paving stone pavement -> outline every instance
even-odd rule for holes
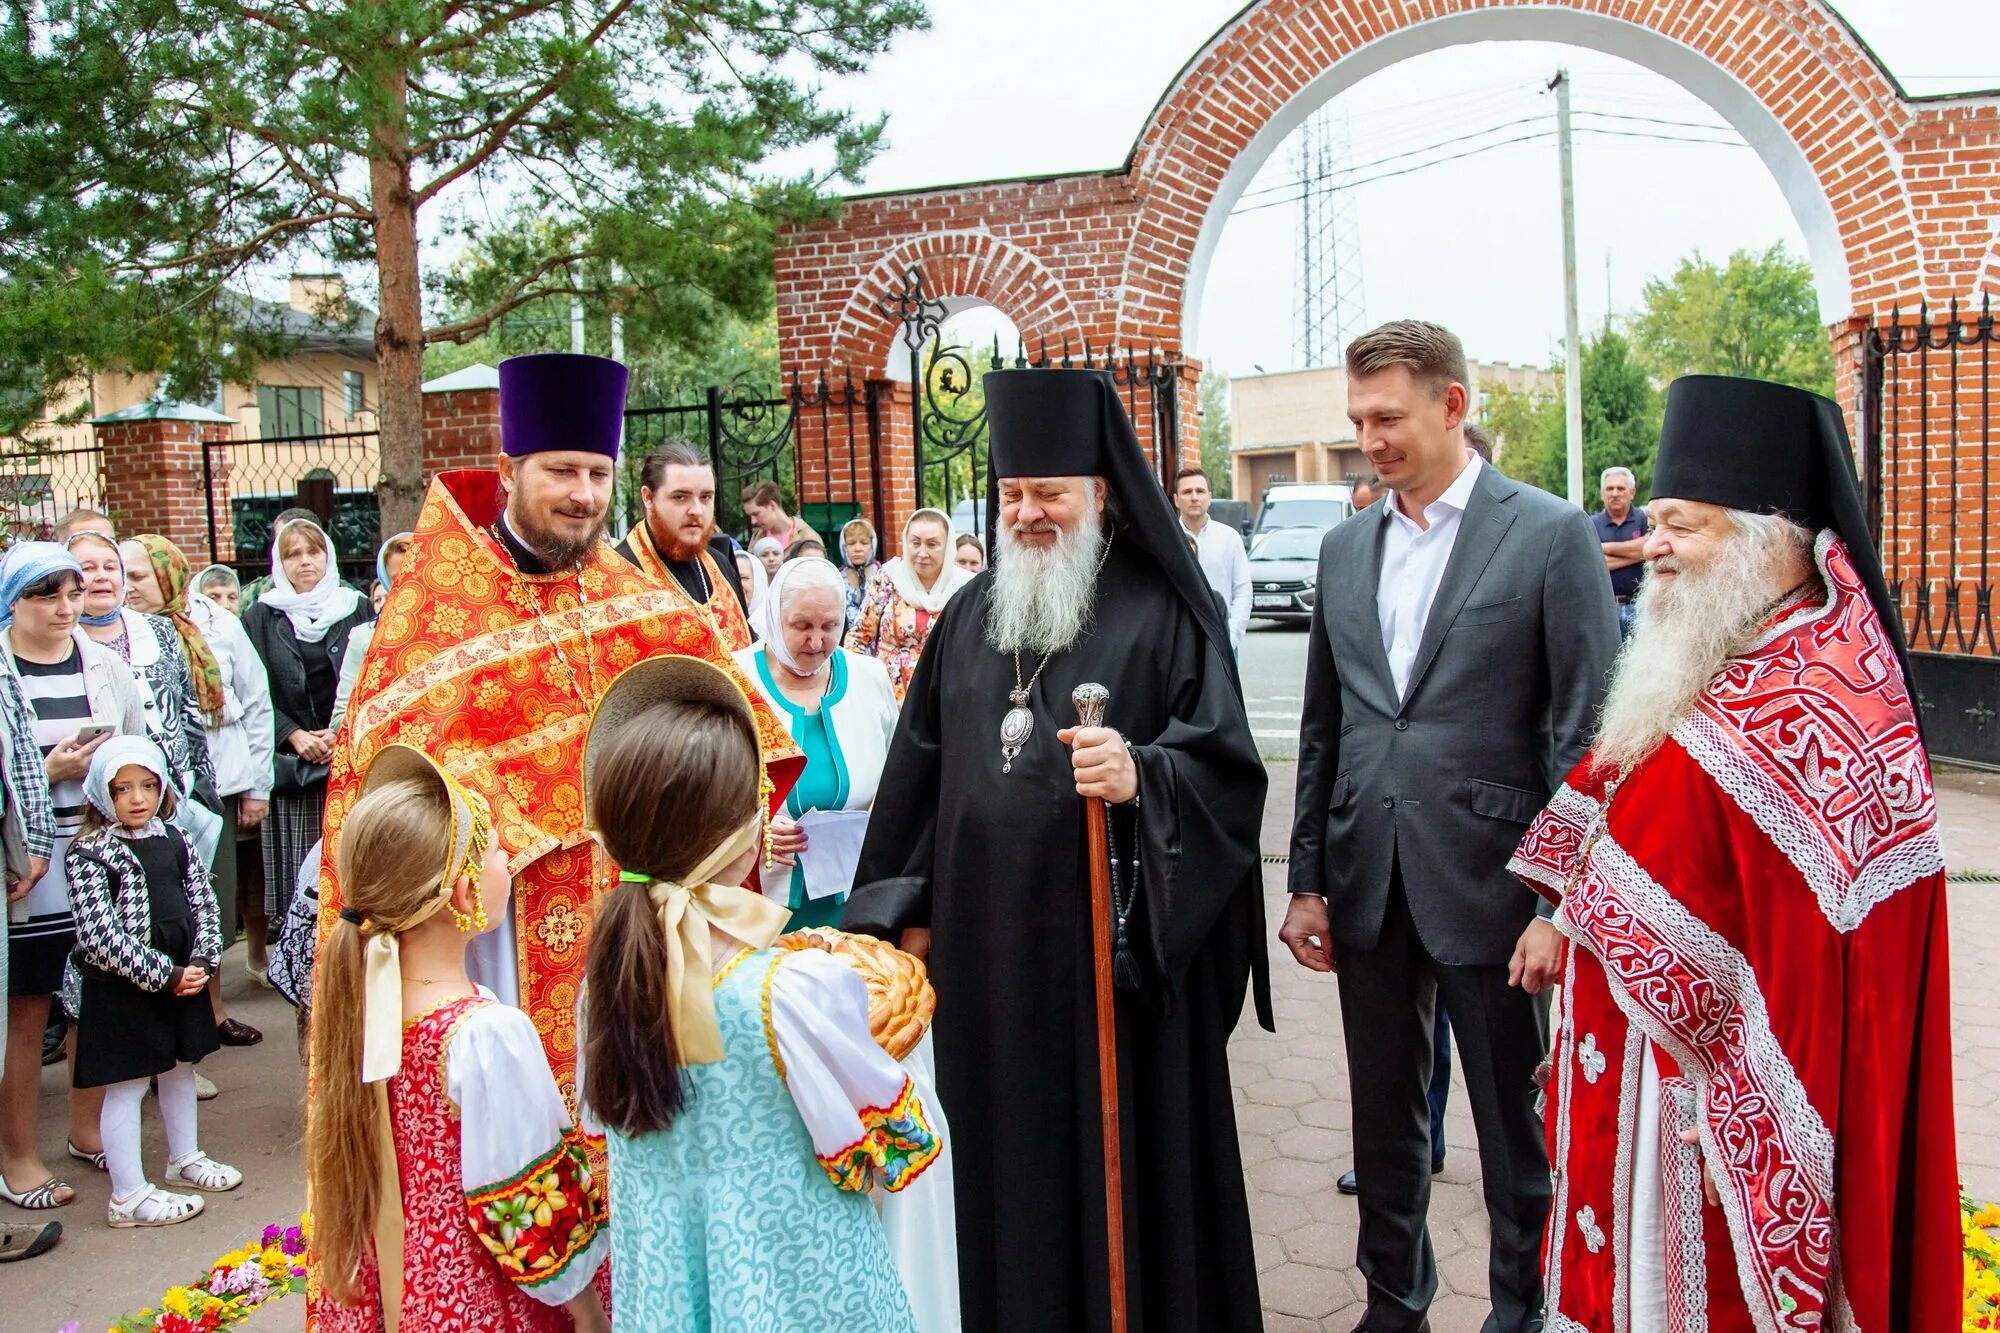
[[[242,1190],[212,1198],[209,1213],[185,1225],[145,1232],[112,1232],[103,1225],[104,1179],[62,1158],[61,1069],[44,1070],[41,1128],[42,1150],[81,1188],[80,1204],[56,1212],[68,1229],[61,1247],[47,1258],[0,1268],[0,1323],[10,1333],[51,1333],[73,1318],[89,1333],[189,1277],[263,1224],[295,1216],[303,1197],[299,1114],[302,1084],[288,1007],[271,991],[253,989],[242,975],[240,945],[225,958],[225,984],[233,1012],[266,1029],[266,1043],[246,1051],[225,1051],[204,1065],[224,1094],[202,1108],[203,1145],[246,1171]],[[1354,1264],[1358,1222],[1354,1202],[1336,1193],[1333,1181],[1350,1162],[1349,1095],[1334,979],[1298,969],[1274,942],[1285,901],[1283,865],[1265,873],[1278,1034],[1263,1034],[1248,1017],[1229,1049],[1267,1327],[1272,1333],[1347,1332],[1362,1316],[1364,1290]],[[1982,986],[2000,940],[2000,882],[1958,882],[1950,889],[1959,1147],[1964,1183],[1979,1198],[2000,1200],[2000,1015]],[[1485,1316],[1485,1223],[1472,1124],[1462,1091],[1455,1089],[1446,1123],[1448,1164],[1433,1188],[1431,1220],[1441,1288],[1430,1318],[1437,1333],[1474,1333]],[[2000,872],[2000,775],[1941,770],[1939,795],[1948,861],[1953,870]],[[1281,854],[1288,844],[1295,767],[1273,762],[1263,847]],[[249,1333],[301,1328],[302,1306],[285,1300],[245,1324]],[[145,1119],[148,1162],[157,1170],[162,1148],[157,1114],[149,1111]],[[22,1215],[0,1204],[0,1217],[13,1221]]]
[[[1348,1333],[1365,1313],[1365,1288],[1355,1264],[1358,1221],[1355,1200],[1338,1194],[1333,1182],[1351,1163],[1350,1100],[1335,980],[1299,968],[1274,938],[1286,901],[1284,865],[1265,866],[1277,1035],[1263,1033],[1249,1013],[1231,1041],[1230,1055],[1266,1327],[1272,1333]],[[1964,1186],[1981,1199],[2000,1199],[2000,1017],[1983,985],[2000,937],[2000,775],[1941,769],[1937,779],[1947,861],[1951,871],[1993,871],[1995,883],[1957,882],[1949,889],[1959,1149]],[[1433,1184],[1430,1221],[1440,1280],[1430,1319],[1435,1333],[1476,1333],[1487,1315],[1486,1252],[1488,1238],[1472,1122],[1462,1086],[1454,1085],[1446,1117],[1447,1166]],[[1288,844],[1295,765],[1273,762],[1263,844],[1266,853],[1282,853]]]

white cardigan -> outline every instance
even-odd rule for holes
[[[837,702],[830,706],[832,729],[849,781],[844,809],[851,811],[871,809],[900,711],[886,668],[874,658],[840,648],[841,657],[846,669],[846,686]],[[791,716],[786,699],[766,687],[759,659],[765,648],[760,644],[735,652],[734,658],[745,675],[789,729]],[[799,869],[793,866],[789,876],[765,885],[766,895],[789,903]]]

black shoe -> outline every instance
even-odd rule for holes
[[[1354,1171],[1350,1169],[1339,1177],[1336,1182],[1337,1191],[1344,1195],[1353,1196],[1358,1194],[1358,1185]],[[1442,1155],[1432,1158],[1432,1176],[1440,1175],[1444,1167],[1444,1159]]]
[[[65,1041],[68,1031],[67,1018],[57,1013],[45,1027],[42,1044],[42,1065],[47,1066],[61,1061],[65,1054]]]

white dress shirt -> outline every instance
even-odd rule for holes
[[[1447,489],[1424,509],[1425,527],[1420,527],[1403,512],[1401,495],[1393,495],[1385,509],[1382,565],[1377,593],[1380,630],[1398,697],[1407,693],[1409,679],[1434,601],[1455,544],[1463,515],[1483,465],[1481,458],[1467,450],[1468,463]]]
[[[1240,535],[1234,528],[1218,522],[1210,517],[1198,533],[1187,528],[1184,518],[1181,524],[1184,534],[1196,543],[1199,563],[1208,584],[1222,596],[1228,607],[1228,624],[1232,649],[1239,649],[1249,623],[1252,600],[1251,578],[1246,549]]]

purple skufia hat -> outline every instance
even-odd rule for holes
[[[608,358],[568,353],[549,353],[511,357],[498,366],[502,453],[513,458],[546,451],[578,451],[618,457],[629,372],[626,366]]]

